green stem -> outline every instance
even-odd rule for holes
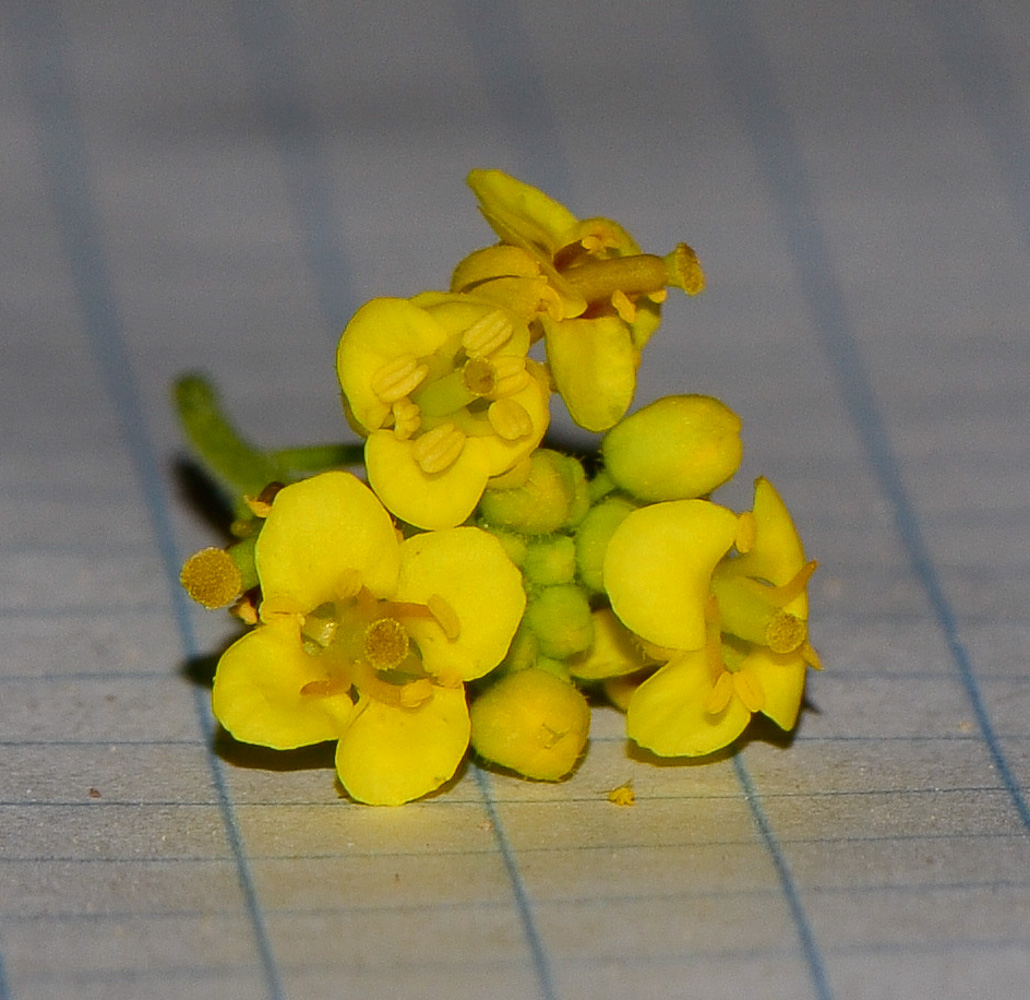
[[[229,489],[237,508],[244,496],[257,496],[270,482],[288,482],[288,471],[275,457],[258,449],[243,438],[222,411],[217,392],[213,385],[199,374],[189,373],[176,379],[174,391],[176,409],[185,434],[205,467]]]
[[[291,470],[310,473],[362,463],[364,443],[334,444],[303,446],[277,450],[271,453],[271,458],[279,464]]]

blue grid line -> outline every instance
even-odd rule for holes
[[[971,706],[988,752],[1025,830],[1030,834],[1030,808],[1009,764],[988,713],[973,671],[971,659],[960,637],[957,621],[921,528],[919,517],[909,496],[864,364],[825,233],[816,210],[817,199],[803,164],[802,151],[788,110],[780,95],[769,59],[753,27],[750,6],[741,0],[699,0],[692,5],[741,124],[778,214],[782,239],[794,263],[799,287],[812,315],[813,326],[830,361],[846,409],[864,447],[877,481],[889,504],[898,533],[950,652],[959,681]]]
[[[179,562],[154,447],[146,431],[144,413],[124,341],[123,328],[104,247],[72,85],[67,73],[68,43],[55,3],[27,0],[12,7],[16,49],[22,57],[22,77],[39,126],[37,132],[41,160],[47,179],[49,197],[80,309],[82,329],[117,417],[152,527],[154,539],[169,588],[172,608],[187,656],[198,655],[186,602],[177,580]],[[285,998],[220,763],[209,746],[208,761],[247,914],[251,922],[270,997],[277,1000]],[[194,699],[200,731],[210,740],[213,728],[205,693],[194,687]]]
[[[492,793],[489,775],[482,769],[473,764],[476,781],[481,791],[484,805],[493,830],[495,840],[511,884],[516,905],[532,956],[542,996],[546,1000],[558,1000],[546,949],[536,924],[532,904],[521,875],[514,850],[509,842]]]
[[[333,209],[328,164],[322,150],[318,125],[313,119],[301,76],[295,69],[303,64],[302,54],[289,17],[275,0],[264,0],[259,4],[238,2],[237,26],[249,64],[253,90],[268,133],[278,148],[309,267],[316,286],[322,311],[336,333],[356,307],[351,289],[340,280],[350,272],[337,235],[341,224]],[[555,999],[546,953],[534,923],[516,863],[487,787],[480,779],[479,786],[494,827],[497,844],[504,861],[537,976],[545,1000]]]
[[[817,941],[808,919],[786,857],[773,830],[741,753],[736,753],[732,759],[733,769],[739,783],[764,846],[772,861],[795,926],[816,995],[821,1000],[831,1000],[833,994]]]
[[[533,72],[529,39],[511,8],[505,8],[506,17],[498,19],[496,8],[480,9],[466,0],[456,0],[464,9],[464,21],[469,27],[481,72],[493,101],[495,113],[507,123],[509,133],[516,145],[524,176],[541,184],[550,183],[549,193],[566,202],[571,194],[567,168],[561,153],[563,145],[543,83]],[[776,870],[797,930],[810,977],[819,1000],[831,1000],[832,995],[814,938],[790,872],[740,754],[734,756],[734,769],[747,804]]]
[[[250,76],[250,86],[269,138],[274,142],[282,165],[283,178],[297,225],[305,265],[312,275],[320,310],[328,322],[327,335],[335,339],[357,307],[351,271],[340,240],[341,221],[333,208],[331,173],[320,130],[308,101],[299,68],[304,63],[291,19],[276,0],[238,0],[234,3],[235,23]]]

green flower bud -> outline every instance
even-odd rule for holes
[[[743,447],[740,437],[741,419],[716,398],[698,395],[681,395],[662,398],[625,418],[606,434],[602,442],[602,451],[607,472],[620,487],[637,498],[649,502],[695,498],[705,496],[728,480],[738,468],[742,459]]]
[[[602,570],[605,551],[612,534],[627,515],[637,508],[634,503],[623,497],[614,496],[592,508],[576,529],[575,538],[575,548],[578,572],[582,582],[592,593],[600,593],[604,591]]]
[[[529,476],[522,485],[509,489],[487,489],[482,498],[479,509],[487,525],[500,527],[524,534],[549,534],[577,523],[585,514],[589,506],[585,474],[577,459],[546,449],[538,449],[532,454]]]
[[[534,779],[554,781],[566,776],[574,767],[586,744],[590,721],[590,710],[585,698],[575,687],[546,670],[531,668],[506,675],[473,700],[470,710],[472,728],[471,743],[475,751],[488,760]]]
[[[547,587],[555,585],[573,583],[576,571],[576,557],[575,544],[572,538],[566,535],[546,536],[531,540],[525,547],[525,554],[522,564],[523,573],[527,583],[537,587]]]
[[[570,583],[545,588],[530,599],[525,614],[525,622],[537,638],[540,653],[548,657],[563,659],[590,647],[594,636],[594,626],[590,608],[586,596],[580,588]]]

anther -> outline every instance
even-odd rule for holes
[[[513,334],[513,323],[499,308],[485,314],[462,334],[462,345],[469,357],[473,358],[491,354],[506,343]]]
[[[444,471],[457,461],[465,445],[466,435],[452,423],[446,421],[414,440],[412,447],[412,456],[421,469],[428,475]]]
[[[370,381],[371,388],[378,398],[385,403],[390,404],[407,396],[419,386],[428,374],[428,366],[419,362],[415,355],[409,353],[400,356],[377,370],[373,375]]]
[[[530,434],[533,429],[532,420],[527,410],[515,400],[510,398],[495,400],[488,408],[487,415],[490,425],[498,436],[504,440],[511,441],[517,440]]]

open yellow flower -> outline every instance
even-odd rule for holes
[[[342,333],[337,353],[337,368],[347,413],[356,430],[366,436],[365,461],[370,483],[390,511],[403,520],[421,528],[434,529],[457,526],[470,516],[490,479],[510,471],[538,445],[549,423],[549,382],[543,368],[527,356],[531,337],[525,322],[503,307],[470,296],[429,292],[410,299],[375,298],[358,311]]]
[[[255,557],[262,590],[261,623],[223,653],[216,672],[213,697],[215,716],[240,741],[284,750],[337,739],[336,768],[343,787],[354,799],[373,804],[398,804],[428,794],[453,776],[467,749],[471,729],[463,682],[483,676],[504,658],[526,605],[520,575],[495,538],[477,528],[461,527],[400,539],[391,519],[369,488],[348,473],[328,472],[283,488],[276,496],[256,544]]]
[[[471,292],[504,304],[533,323],[534,335],[546,337],[547,357],[557,387],[574,420],[588,430],[602,431],[616,424],[631,403],[640,353],[659,323],[659,307],[670,284],[693,295],[702,290],[703,276],[694,251],[682,243],[666,258],[644,253],[620,224],[605,218],[580,219],[541,191],[498,170],[474,170],[467,176],[485,219],[503,243],[474,252],[459,264],[452,278],[452,290]]]
[[[662,756],[693,756],[711,753],[733,742],[756,712],[763,713],[783,729],[793,728],[800,707],[807,665],[820,665],[807,637],[807,598],[804,590],[816,564],[806,560],[789,512],[767,479],[756,482],[754,510],[740,517],[708,501],[686,500],[652,505],[630,514],[613,535],[604,564],[604,580],[614,611],[626,627],[645,642],[645,649],[666,664],[641,683],[630,698],[627,711],[627,734],[637,743]],[[743,554],[727,555],[734,544]]]

